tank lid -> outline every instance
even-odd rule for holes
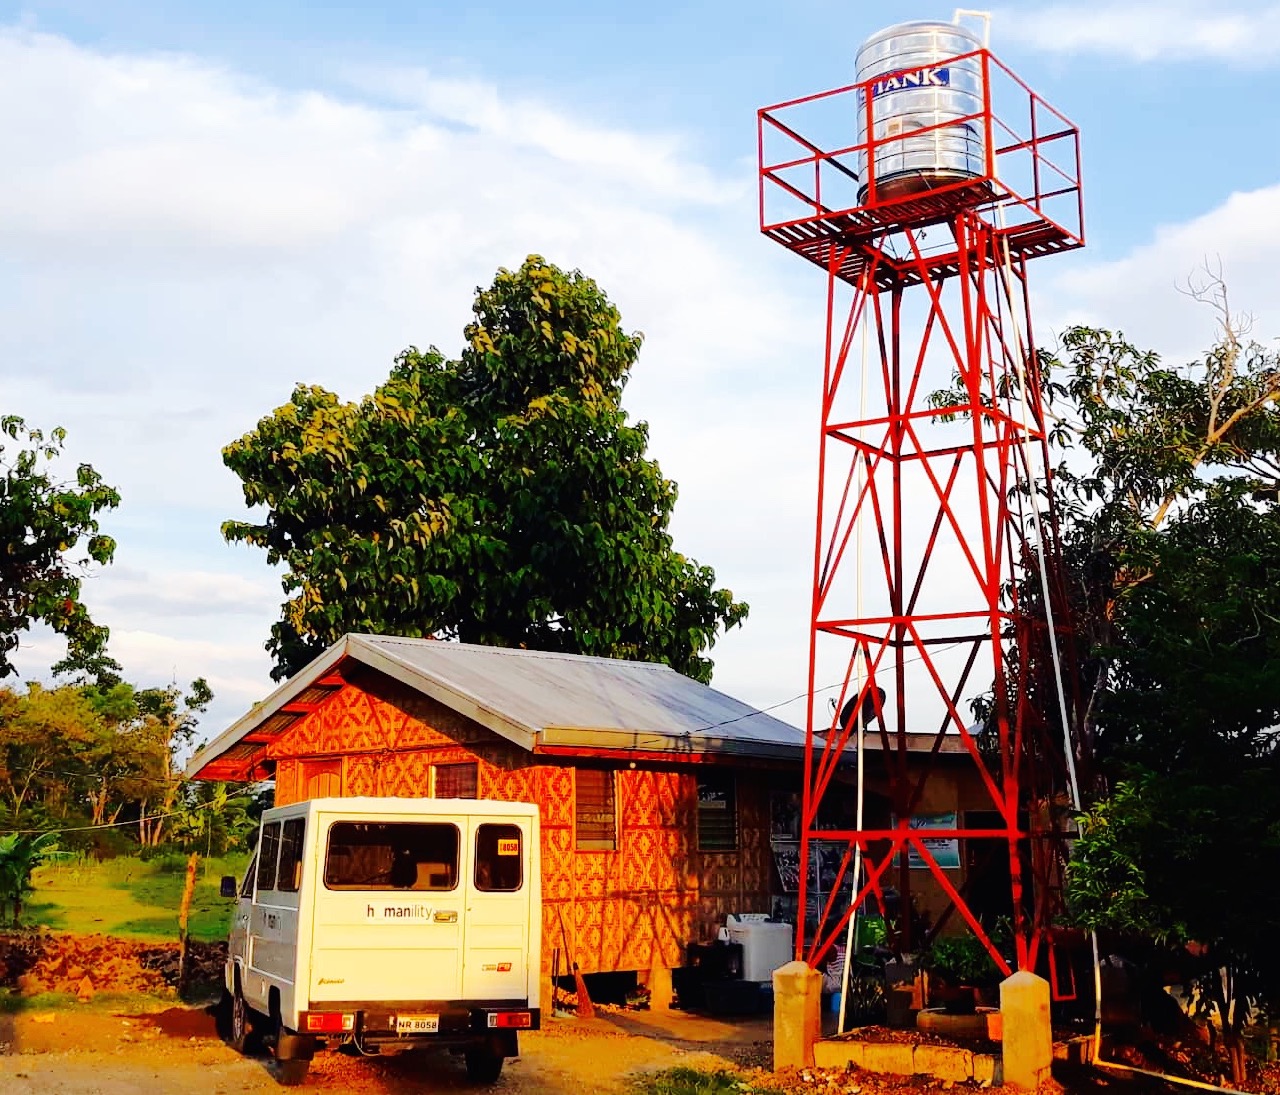
[[[904,22],[887,27],[873,34],[863,41],[858,51],[860,53],[868,47],[898,36],[924,30],[938,30],[970,41],[978,48],[982,47],[982,38],[969,28],[961,24],[941,21],[922,20]]]

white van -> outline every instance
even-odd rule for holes
[[[224,896],[238,896],[225,969],[226,1020],[230,1043],[246,1054],[265,1044],[274,1049],[282,1084],[301,1083],[315,1050],[345,1045],[364,1055],[437,1046],[464,1053],[469,1078],[483,1084],[497,1080],[505,1057],[518,1055],[517,1030],[539,1029],[541,911],[538,806],[494,801],[354,797],[312,799],[264,812],[257,851],[237,892],[234,877],[221,880]]]

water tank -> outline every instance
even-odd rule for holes
[[[948,59],[982,48],[982,41],[966,28],[950,23],[919,21],[893,25],[868,38],[856,54],[856,82],[873,81],[866,89],[859,88],[857,131],[859,145],[867,141],[867,94],[871,102],[871,124],[875,140],[889,143],[876,145],[874,162],[877,201],[918,192],[986,174],[982,118],[947,125],[947,121],[981,113],[983,109],[982,58],[976,55],[957,62]],[[868,150],[859,152],[860,202],[869,199]],[[936,125],[943,127],[920,133],[915,132]]]
[[[730,941],[742,945],[742,980],[752,982],[770,982],[774,971],[794,959],[792,925],[769,920],[767,914],[731,914],[726,917],[726,928]]]

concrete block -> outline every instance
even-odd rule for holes
[[[914,1047],[910,1044],[866,1042],[863,1051],[863,1067],[870,1071],[909,1076],[915,1073]]]
[[[939,1080],[967,1081],[973,1077],[973,1052],[957,1047],[921,1044],[914,1047],[914,1070],[916,1074],[924,1074]]]
[[[1049,1076],[1053,1055],[1053,1042],[1050,1018],[1050,986],[1045,980],[1026,970],[1014,974],[1001,984],[1000,995],[1003,1031],[1002,1048],[1003,1077],[1006,1085],[1034,1091],[1041,1081]]]
[[[821,975],[802,961],[794,961],[777,969],[772,975],[774,992],[774,1071],[787,1067],[803,1068],[814,1065],[814,1046],[819,1040],[821,1029]]]
[[[864,1060],[864,1050],[866,1043],[858,1040],[837,1038],[818,1041],[814,1046],[814,1063],[816,1067],[829,1068],[842,1068],[849,1065],[861,1068],[865,1067]]]

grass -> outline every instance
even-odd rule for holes
[[[686,1067],[678,1067],[641,1077],[635,1081],[634,1086],[638,1095],[781,1095],[775,1089],[757,1086],[737,1074],[724,1070],[705,1072]]]
[[[61,992],[47,992],[25,997],[16,991],[0,991],[0,1015],[12,1015],[24,1012],[59,1011],[65,1010],[86,1011],[103,1011],[114,1014],[126,1010],[143,1012],[174,1005],[174,999],[139,993],[97,993],[91,1001],[81,1002],[75,995]]]
[[[79,933],[99,933],[151,942],[175,941],[178,937],[178,912],[185,880],[185,857],[163,856],[147,861],[126,856],[104,861],[72,860],[41,867],[34,874],[35,889],[24,909],[23,923]],[[190,938],[207,943],[226,938],[236,901],[219,897],[219,880],[224,873],[242,877],[248,855],[238,855],[217,859],[201,860],[189,918]]]

